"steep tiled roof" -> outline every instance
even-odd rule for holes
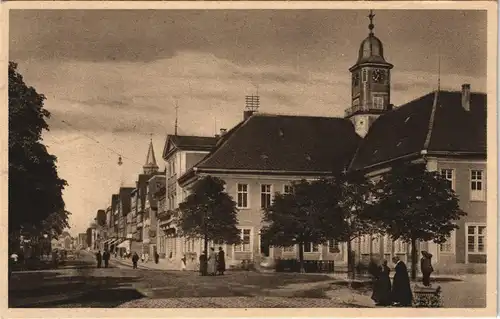
[[[214,150],[195,167],[199,170],[221,169],[240,170],[258,170],[292,172],[328,172],[342,170],[350,161],[360,139],[356,134],[350,121],[338,118],[260,114],[258,112],[226,134]]]
[[[434,116],[431,117],[434,103],[435,93],[430,93],[410,102],[383,115],[375,121],[357,151],[351,164],[350,168],[354,170],[361,169],[406,156],[416,155],[425,149],[429,152],[454,152],[486,153],[486,94],[472,93],[470,111],[466,111],[461,104],[461,92],[447,92],[439,91]]]
[[[214,136],[188,136],[172,135],[168,135],[164,146],[163,153],[163,157],[165,160],[176,150],[204,151],[209,151],[213,149],[217,142],[218,138]]]

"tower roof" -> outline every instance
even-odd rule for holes
[[[146,162],[144,166],[144,168],[154,168],[158,169],[158,167],[155,156],[154,151],[152,140],[151,139],[147,155]]]
[[[383,45],[380,39],[375,36],[373,32],[374,26],[373,21],[374,15],[372,9],[368,18],[370,19],[369,30],[369,35],[361,43],[359,50],[358,59],[356,64],[369,63],[390,64],[384,59]]]

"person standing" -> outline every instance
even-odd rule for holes
[[[199,259],[200,267],[200,274],[201,276],[205,276],[207,273],[207,260],[206,256],[204,252],[203,251],[200,255]]]
[[[102,262],[102,255],[100,249],[96,254],[97,268],[101,268]]]
[[[390,269],[387,265],[387,260],[384,260],[382,265],[379,267],[380,271],[378,272],[378,276],[375,282],[373,290],[372,298],[377,305],[383,306],[387,306],[391,304],[391,282],[389,274],[390,274]]]
[[[210,252],[209,254],[207,271],[209,275],[215,275],[216,271],[216,254],[214,248],[210,248]]]
[[[109,264],[110,254],[106,249],[103,254],[104,266],[106,268],[108,268]]]
[[[217,261],[217,271],[222,275],[224,275],[226,265],[225,264],[225,254],[221,246],[219,249]]]
[[[432,271],[433,273],[432,260],[432,254],[431,254],[426,251],[422,251],[422,257],[420,262],[422,275],[423,276],[422,280],[424,286],[429,287],[430,285],[430,278]]]
[[[134,252],[133,257],[132,255],[133,269],[137,269],[137,264],[139,259],[139,255],[136,253],[138,252]]]
[[[181,259],[181,271],[185,271],[187,267],[186,264],[187,260],[185,255],[183,255],[183,257]]]
[[[159,262],[159,255],[157,251],[155,251],[154,254],[154,260],[157,265]]]
[[[408,307],[412,305],[412,293],[410,285],[410,281],[407,268],[404,262],[397,257],[393,257],[393,261],[395,264],[395,273],[393,281],[392,290],[392,300],[396,305]]]

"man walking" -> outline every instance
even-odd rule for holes
[[[109,264],[110,254],[106,249],[103,254],[104,266],[106,268],[108,268]]]
[[[134,252],[133,257],[132,255],[133,269],[137,269],[137,264],[139,259],[139,255],[136,253],[138,252]]]
[[[225,260],[225,254],[223,249],[221,248],[223,247],[219,247],[219,250],[217,260],[217,270],[219,274],[224,275],[225,269],[226,269]]]

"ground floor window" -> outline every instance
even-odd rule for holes
[[[303,251],[306,253],[317,252],[319,252],[319,245],[311,243],[305,243],[303,247]]]
[[[467,234],[467,245],[469,253],[477,253],[486,254],[486,225],[478,225],[468,224],[466,228]]]
[[[295,252],[295,245],[290,245],[292,246],[284,247],[283,248],[283,252],[287,253],[291,253]]]
[[[237,245],[234,246],[234,250],[237,252],[250,252],[251,250],[251,228],[242,228],[241,230],[240,228],[240,233],[241,243]]]
[[[340,248],[339,243],[335,240],[332,239],[328,241],[328,252],[331,253],[338,253],[340,252]]]
[[[447,241],[439,245],[440,253],[454,253],[454,249],[455,241],[454,231],[453,231],[448,238]]]

